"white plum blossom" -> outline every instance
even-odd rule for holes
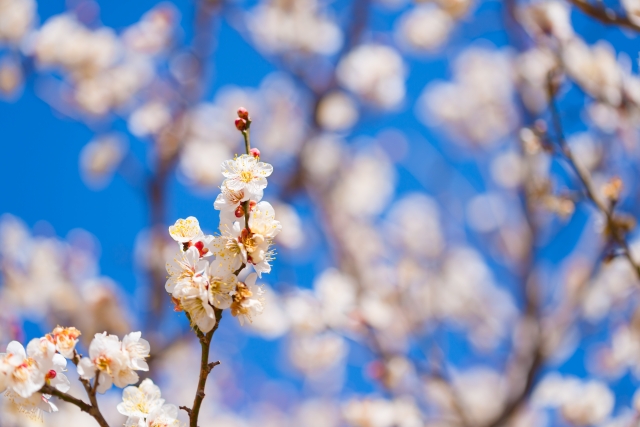
[[[179,252],[166,262],[166,269],[168,276],[165,286],[165,290],[170,293],[175,297],[179,297],[179,292],[183,287],[188,285],[198,277],[202,277],[208,266],[207,261],[201,260],[198,249],[194,247],[190,247],[189,249],[183,252]]]
[[[223,274],[235,272],[244,263],[251,263],[259,275],[270,272],[271,267],[269,262],[272,258],[272,253],[269,249],[275,236],[279,233],[282,227],[279,221],[275,220],[275,211],[270,203],[263,201],[254,206],[249,215],[249,232],[244,225],[244,217],[239,218],[230,227],[226,224],[221,225],[226,232],[214,239],[211,246],[216,257],[215,268]]]
[[[194,282],[194,285],[183,288],[179,298],[180,306],[190,317],[192,325],[196,326],[204,333],[211,331],[216,324],[215,312],[213,308],[209,303],[209,295],[207,291],[203,280],[199,282]]]
[[[45,375],[40,369],[36,360],[28,356],[22,344],[16,341],[12,341],[8,345],[5,353],[0,354],[0,391],[7,390],[14,393],[20,397],[28,398],[42,388],[45,383]]]
[[[146,427],[176,427],[181,426],[177,418],[178,416],[178,408],[174,405],[168,404],[155,409],[147,418],[146,423]],[[129,427],[128,423],[125,427]]]
[[[136,370],[148,371],[149,367],[145,359],[149,357],[150,347],[149,342],[146,340],[141,338],[141,332],[132,332],[123,337],[122,344],[123,350],[129,357],[131,365]]]
[[[261,190],[255,194],[251,194],[242,190],[236,191],[227,187],[227,181],[225,180],[221,187],[221,192],[217,197],[214,203],[214,209],[222,211],[235,211],[241,203],[250,199],[251,198],[256,201],[260,201],[263,196],[263,191]]]
[[[69,359],[73,358],[76,344],[81,333],[79,330],[74,327],[65,328],[58,326],[53,330],[51,335],[55,343],[56,350],[66,358]]]
[[[164,405],[165,400],[161,398],[161,392],[159,387],[153,383],[152,379],[144,379],[138,387],[134,386],[128,386],[123,391],[123,401],[117,405],[118,412],[129,417],[126,425],[137,426],[143,427],[147,425],[146,422],[147,417],[153,412]]]
[[[273,167],[269,164],[259,161],[254,157],[248,154],[244,154],[233,159],[224,161],[222,165],[222,173],[225,178],[224,185],[230,190],[239,192],[244,190],[253,195],[259,195],[267,185],[267,178],[273,171]]]
[[[135,370],[141,370],[132,365],[129,352],[123,349],[123,343],[121,343],[117,336],[108,334],[105,332],[96,334],[89,347],[89,357],[84,357],[78,365],[78,372],[83,379],[91,380],[95,378],[98,382],[97,392],[102,393],[106,392],[114,384],[118,387],[123,387],[137,382],[139,377]],[[141,366],[138,362],[136,366]]]
[[[256,285],[257,273],[252,273],[246,278],[244,283],[239,282],[236,289],[232,294],[233,298],[233,302],[231,305],[231,312],[234,317],[237,317],[242,326],[246,322],[252,322],[254,316],[261,314],[264,308],[263,305],[263,297],[264,290],[260,287]]]
[[[218,276],[214,265],[210,265],[210,269],[208,286],[209,298],[209,302],[215,307],[219,309],[226,309],[230,307],[232,300],[231,292],[235,290],[237,283],[237,277],[232,274],[224,276]]]
[[[221,230],[223,234],[215,237],[212,243],[212,251],[216,258],[212,263],[214,269],[222,275],[233,273],[239,269],[247,260],[247,255],[244,245],[240,242],[242,233],[242,229],[239,222],[235,222],[229,227],[225,227],[224,231]]]
[[[34,360],[35,360],[40,370],[45,376],[45,382],[63,392],[70,390],[70,382],[63,372],[66,370],[67,362],[65,358],[60,354],[56,352],[56,347],[52,341],[47,337],[32,339],[27,346],[27,355]]]
[[[195,217],[191,216],[185,219],[178,219],[173,226],[169,226],[169,234],[174,240],[180,243],[186,243],[195,240],[204,236],[204,234],[200,228],[198,220]]]

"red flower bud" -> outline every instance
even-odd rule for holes
[[[238,117],[245,120],[249,120],[249,114],[247,110],[245,108],[241,107],[240,107],[237,112]]]
[[[255,148],[251,148],[249,153],[254,157],[259,159],[260,155],[260,153],[259,149]]]
[[[235,127],[240,131],[244,131],[246,128],[246,121],[243,119],[239,118],[235,120]]]
[[[55,370],[49,370],[45,377],[45,379],[52,379],[56,378],[57,374]]]
[[[239,205],[236,209],[234,213],[235,215],[235,217],[239,218],[244,216],[244,209],[242,205]]]

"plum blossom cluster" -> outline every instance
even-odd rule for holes
[[[273,167],[269,164],[260,161],[260,150],[249,148],[248,133],[251,122],[246,109],[240,108],[235,127],[245,135],[247,153],[222,162],[222,173],[225,178],[221,186],[221,191],[214,203],[214,208],[220,211],[219,235],[204,235],[195,216],[177,220],[169,229],[169,234],[178,243],[179,251],[169,259],[166,265],[168,276],[165,287],[167,292],[171,294],[176,310],[185,312],[194,326],[203,332],[210,332],[217,323],[216,310],[230,309],[233,316],[238,318],[241,324],[252,321],[253,317],[263,311],[263,291],[256,283],[257,277],[270,272],[274,253],[271,248],[275,237],[281,230],[281,223],[275,219],[275,212],[270,203],[261,200]],[[250,264],[255,272],[242,281],[238,279],[239,273]]]
[[[54,329],[52,333],[40,338],[35,338],[30,341],[25,349],[23,345],[17,341],[11,341],[8,345],[5,353],[0,353],[0,391],[22,412],[35,419],[41,419],[42,411],[51,412],[57,412],[58,408],[51,400],[52,395],[40,392],[43,386],[47,385],[61,392],[67,392],[70,387],[70,382],[64,373],[66,369],[67,362],[66,358],[72,358],[80,332],[74,328],[64,328],[59,326]]]
[[[120,341],[118,337],[105,332],[96,334],[89,347],[89,356],[81,359],[78,365],[78,372],[81,378],[87,380],[94,380],[94,387],[100,393],[104,393],[111,388],[113,384],[121,388],[139,381],[139,377],[136,371],[148,371],[149,367],[145,360],[149,356],[150,346],[147,340],[141,338],[141,332],[132,332],[128,334]]]

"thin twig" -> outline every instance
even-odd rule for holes
[[[97,398],[97,390],[98,384],[99,372],[96,372],[96,376],[94,378],[94,382],[93,387],[90,381],[81,377],[79,378],[89,398],[91,406],[92,415],[98,422],[103,421],[105,426],[107,425],[105,420],[99,409]],[[77,366],[79,365],[81,359],[81,355],[75,349],[72,360],[73,363]]]

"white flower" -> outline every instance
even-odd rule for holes
[[[211,331],[216,324],[215,312],[213,308],[209,303],[209,295],[204,285],[196,286],[185,287],[180,294],[180,305],[183,310],[188,313],[191,320],[192,326],[195,325],[204,333]]]
[[[40,370],[37,362],[33,358],[28,357],[23,346],[18,341],[13,341],[8,344],[6,353],[0,354],[0,391],[8,390],[23,398],[27,398],[38,391],[45,383],[45,376]]]
[[[27,346],[27,355],[34,360],[35,360],[41,372],[45,377],[45,382],[63,392],[70,390],[70,382],[63,372],[66,370],[67,360],[60,354],[56,353],[56,348],[53,342],[47,337],[32,339]]]
[[[199,225],[199,221],[195,217],[191,216],[185,219],[178,219],[173,226],[169,226],[169,233],[174,240],[180,243],[186,243],[204,237],[204,235]]]
[[[144,379],[138,387],[132,386],[126,387],[123,391],[123,401],[117,405],[118,412],[129,417],[126,425],[145,426],[144,420],[154,411],[159,408],[164,404],[165,400],[161,398],[161,392],[158,386],[155,385],[151,379]],[[136,423],[130,425],[134,418]]]
[[[166,291],[177,298],[181,289],[185,286],[189,286],[197,277],[202,277],[209,264],[205,261],[200,259],[200,253],[196,247],[189,247],[186,251],[178,253],[166,263],[166,270],[169,275],[165,285]]]
[[[132,368],[136,370],[148,371],[149,367],[145,359],[145,358],[149,357],[150,347],[149,342],[146,340],[141,338],[141,332],[131,332],[130,334],[123,336],[122,345],[123,350],[129,357]]]
[[[89,347],[89,357],[84,357],[80,362],[78,366],[78,372],[82,378],[91,380],[98,375],[98,385],[97,390],[100,394],[106,392],[115,383],[116,386],[121,387],[137,382],[138,376],[129,365],[129,357],[122,349],[122,344],[116,335],[109,335],[105,332],[96,334]]]
[[[74,327],[65,328],[58,326],[52,331],[52,336],[54,340],[56,346],[56,350],[66,358],[69,359],[73,358],[74,354],[75,347],[78,341],[78,337],[82,334],[79,330]]]
[[[239,323],[243,326],[245,321],[252,322],[254,316],[261,314],[263,310],[263,300],[262,296],[264,292],[263,289],[255,285],[257,277],[257,273],[251,273],[246,279],[244,283],[238,282],[236,290],[232,292],[233,302],[231,305],[231,312],[234,317],[238,317]]]
[[[177,427],[181,425],[177,419],[178,415],[178,408],[174,405],[168,404],[156,409],[151,413],[147,419],[146,426],[149,427]]]
[[[239,192],[244,190],[252,195],[260,195],[262,191],[267,185],[267,177],[271,175],[273,168],[270,164],[260,162],[252,156],[244,154],[232,160],[227,160],[222,163],[222,174],[226,178],[225,185],[228,189]]]
[[[237,283],[237,277],[234,275],[220,276],[216,275],[215,266],[211,265],[210,269],[208,286],[209,298],[209,302],[215,307],[221,309],[229,308],[232,302],[231,292],[235,290]]]
[[[238,270],[247,260],[247,255],[244,245],[240,242],[243,230],[239,222],[235,222],[230,226],[226,226],[221,231],[222,235],[215,237],[212,242],[211,249],[216,258],[212,263],[212,267],[216,273],[215,275],[226,276]]]
[[[239,218],[233,225],[230,232],[212,244],[213,250],[220,254],[220,260],[217,264],[221,271],[234,272],[244,263],[251,263],[260,277],[262,273],[268,273],[271,269],[269,262],[273,257],[273,252],[269,250],[274,237],[281,231],[281,223],[275,219],[275,212],[270,203],[263,201],[252,208],[249,218],[249,232],[245,230],[244,217]],[[222,228],[229,228],[227,225]]]
[[[261,200],[263,196],[263,190],[261,189],[258,193],[252,194],[243,190],[236,191],[227,187],[227,180],[224,180],[221,186],[221,192],[217,197],[214,203],[214,208],[221,211],[234,212],[242,202],[249,200],[250,198],[255,201]]]
[[[51,412],[57,412],[58,410],[57,406],[50,401],[51,396],[49,395],[39,393],[35,393],[26,398],[18,395],[12,391],[8,391],[4,394],[12,403],[18,407],[19,412],[34,420],[42,421],[42,411]]]
[[[257,204],[254,210],[251,211],[249,219],[249,228],[253,234],[259,234],[268,239],[272,239],[281,231],[282,227],[279,221],[275,220],[275,211],[273,207],[269,202],[264,201]]]

